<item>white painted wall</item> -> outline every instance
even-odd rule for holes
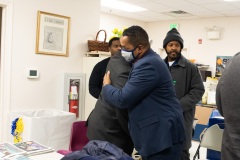
[[[149,38],[153,40],[152,47],[158,54],[160,48],[162,48],[163,41],[166,35],[169,30],[169,25],[173,23],[179,24],[179,31],[181,35],[184,40],[184,46],[187,50],[190,59],[196,59],[196,62],[201,64],[210,65],[210,69],[207,69],[212,71],[213,77],[215,74],[216,60],[216,56],[231,56],[240,51],[238,40],[240,35],[239,31],[240,25],[240,17],[216,18],[211,18],[192,20],[181,20],[175,21],[157,22],[145,23],[124,18],[116,16],[109,14],[103,14],[102,12],[101,16],[100,27],[105,28],[110,33],[112,29],[116,27],[123,28],[124,26],[139,25],[146,29],[149,35]],[[206,28],[210,28],[214,26],[220,27],[221,32],[221,36],[219,40],[211,40],[207,39],[206,34]],[[202,44],[198,44],[198,39],[202,39]]]
[[[61,104],[63,100],[61,81],[61,72],[80,73],[82,68],[82,58],[87,50],[87,40],[93,38],[95,33],[99,29],[100,7],[100,2],[97,0],[82,1],[76,0],[61,1],[57,0],[13,0],[14,4],[13,32],[12,57],[12,65],[11,110],[13,111],[20,110],[37,109],[41,108],[45,109],[62,108]],[[36,33],[37,17],[37,11],[39,10],[71,17],[70,36],[69,57],[54,56],[39,54],[35,54]],[[40,73],[40,78],[35,80],[28,79],[26,76],[26,69],[30,67],[34,67],[38,69]]]
[[[7,107],[10,112],[15,111],[35,109],[62,109],[63,99],[62,72],[78,73],[81,73],[82,69],[82,58],[84,57],[87,50],[87,40],[95,38],[95,32],[99,29],[100,15],[100,0],[94,0],[83,1],[75,0],[69,0],[65,1],[53,0],[6,0],[4,1],[13,3],[13,20],[12,39],[11,66],[9,71],[11,75],[10,86],[10,106],[0,106],[3,107]],[[35,53],[37,18],[37,12],[38,10],[62,15],[71,17],[69,53],[69,57],[54,56],[39,54],[35,54]],[[26,75],[26,69],[31,67],[33,67],[38,69],[40,73],[40,78],[33,80],[28,79]],[[8,128],[6,123],[1,123],[3,130],[1,130],[1,141],[6,141],[6,134],[11,133],[5,128]]]
[[[125,18],[118,16],[113,15],[105,13],[101,13],[100,20],[100,29],[102,29],[106,30],[107,34],[107,41],[109,41],[109,39],[113,34],[112,35],[112,30],[115,28],[122,30],[127,27],[129,27],[133,25],[138,25],[146,29],[147,25],[147,23],[131,19]],[[100,37],[102,41],[102,39],[103,35],[101,33]]]
[[[188,49],[189,58],[196,59],[196,62],[203,64],[210,65],[209,71],[210,69],[214,77],[215,73],[216,61],[216,56],[231,56],[235,54],[240,51],[240,46],[239,48],[238,40],[240,35],[239,31],[240,25],[240,17],[230,17],[226,18],[213,18],[193,20],[172,21],[166,22],[162,22],[148,23],[147,30],[149,36],[153,41],[152,47],[155,51],[159,53],[159,48],[162,48],[164,38],[169,30],[169,25],[172,23],[179,23],[179,31],[181,35],[184,40],[184,47]],[[210,28],[214,26],[220,27],[221,33],[220,31],[221,36],[219,40],[211,40],[207,39],[206,32],[206,27]],[[202,44],[198,44],[198,39],[202,39]]]

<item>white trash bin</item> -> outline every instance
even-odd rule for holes
[[[69,149],[70,138],[71,128],[73,122],[76,121],[76,115],[73,113],[68,112],[59,110],[47,109],[49,110],[36,110],[32,111],[16,112],[11,112],[9,116],[10,121],[9,126],[9,142],[13,143],[13,135],[12,137],[11,132],[12,122],[17,118],[22,118],[24,127],[23,134],[22,132],[21,136],[23,139],[23,141],[33,140],[42,144],[46,146],[54,148],[55,150],[64,149]]]

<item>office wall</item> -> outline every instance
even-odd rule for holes
[[[215,74],[216,60],[216,56],[231,56],[240,51],[240,49],[238,46],[238,38],[240,35],[239,31],[240,25],[240,17],[214,18],[210,18],[191,20],[163,21],[165,22],[154,22],[146,23],[127,19],[109,14],[101,14],[101,18],[100,25],[106,28],[113,28],[114,25],[120,28],[125,25],[123,23],[129,22],[127,26],[134,25],[139,25],[146,29],[149,35],[149,38],[153,41],[152,48],[158,53],[160,53],[159,49],[162,48],[164,38],[169,30],[169,25],[176,22],[179,26],[179,31],[181,35],[184,40],[184,47],[187,48],[187,52],[188,58],[192,59],[196,59],[196,62],[201,64],[210,65],[208,70],[212,71],[213,77]],[[216,26],[220,28],[220,39],[216,40],[211,40],[207,39],[207,28],[213,28],[211,27]],[[202,39],[202,44],[198,44],[198,39]]]
[[[14,6],[13,13],[13,26],[12,49],[12,55],[11,86],[11,102],[10,111],[14,111],[36,109],[62,109],[63,99],[63,89],[62,76],[63,72],[76,73],[81,73],[82,69],[82,58],[87,50],[87,46],[86,43],[88,39],[93,39],[99,27],[100,17],[100,1],[96,0],[90,0],[86,1],[74,0],[61,1],[57,0],[11,0]],[[35,53],[37,18],[37,12],[38,10],[62,15],[71,17],[69,52],[69,57],[35,54]],[[26,73],[28,68],[37,68],[41,76],[37,79],[28,79]]]
[[[208,65],[210,65],[209,71],[210,69],[215,76],[216,56],[231,56],[240,51],[239,45],[238,44],[238,40],[240,35],[239,31],[240,23],[240,17],[229,17],[225,18],[208,18],[204,19],[175,21],[162,22],[148,23],[147,28],[149,35],[153,40],[152,46],[155,51],[159,53],[159,48],[162,48],[164,38],[165,38],[166,34],[169,30],[169,25],[172,23],[179,23],[179,31],[181,35],[184,40],[184,47],[188,49],[188,58],[195,59],[197,63]],[[206,29],[215,26],[220,27],[220,39],[216,40],[211,40],[207,39]],[[202,39],[202,44],[198,44],[198,39]]]
[[[134,25],[138,25],[146,29],[148,23],[126,18],[125,18],[118,16],[117,16],[110,14],[105,13],[101,13],[100,20],[100,29],[102,29],[106,30],[107,34],[107,42],[109,39],[113,34],[112,35],[112,30],[115,28],[122,30],[127,27]],[[101,37],[99,38],[102,38],[102,34]]]

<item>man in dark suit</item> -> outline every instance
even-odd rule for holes
[[[221,160],[239,160],[240,158],[240,129],[239,125],[240,119],[240,82],[239,84],[240,76],[240,52],[233,56],[227,64],[219,81],[217,86],[216,95],[216,101],[217,107],[221,115],[224,117],[225,127],[223,135],[221,154]]]
[[[107,70],[107,74],[105,74],[103,84],[102,93],[104,100],[108,103],[123,109],[128,109],[129,119],[129,130],[136,149],[144,160],[180,160],[181,157],[182,143],[185,138],[185,133],[183,121],[182,109],[176,96],[170,73],[166,65],[160,57],[150,47],[148,35],[145,30],[138,26],[132,26],[124,30],[122,37],[120,39],[122,56],[131,64],[133,64],[128,80],[122,89],[117,88],[111,85],[110,75],[113,73]]]
[[[98,140],[107,141],[114,144],[120,148],[125,152],[130,155],[133,151],[133,144],[129,133],[128,126],[128,115],[127,110],[121,109],[111,106],[104,101],[101,94],[100,95],[94,108],[88,119],[88,130],[87,135],[90,140]],[[112,56],[108,64],[107,69],[111,71],[111,75],[112,85],[118,88],[122,88],[126,82],[131,68],[131,65],[122,57],[120,51],[114,56]]]
[[[93,69],[89,79],[89,92],[94,98],[98,99],[101,92],[102,85],[103,81],[103,77],[104,77],[108,62],[109,62],[110,58],[109,56],[108,58],[104,59],[96,64]],[[109,50],[111,54],[111,56],[113,56],[118,52],[119,52],[121,48],[120,47],[120,42],[118,37],[113,37],[109,42]]]

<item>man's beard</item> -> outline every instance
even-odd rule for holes
[[[172,60],[170,61],[175,61],[177,59],[181,56],[181,50],[180,52],[174,51],[173,51],[167,52],[166,50],[167,56],[168,54],[168,59]],[[174,52],[176,54],[173,54],[177,56],[174,56],[170,55]]]

